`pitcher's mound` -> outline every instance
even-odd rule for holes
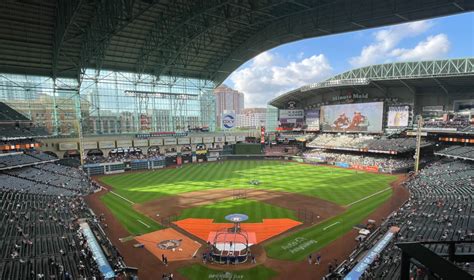
[[[154,255],[161,260],[162,254],[166,256],[169,261],[185,260],[192,259],[194,254],[201,246],[199,243],[191,239],[171,228],[160,230],[139,236],[135,237],[135,240],[141,244]]]

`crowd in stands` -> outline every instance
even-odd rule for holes
[[[455,117],[449,120],[428,120],[423,123],[423,127],[425,128],[438,129],[453,129],[461,131],[467,128],[471,127],[470,121],[468,118],[462,117]]]
[[[393,172],[399,170],[405,170],[410,168],[414,166],[414,161],[412,158],[396,157],[390,157],[378,155],[367,155],[342,153],[338,152],[333,152],[318,150],[311,150],[304,153],[304,157],[310,161],[314,159],[330,163],[341,162],[347,163],[351,165],[376,166],[382,171],[387,172]]]
[[[438,152],[437,153],[437,154],[449,157],[457,158],[461,158],[470,160],[474,160],[474,146],[464,146],[454,145],[446,148]]]
[[[416,147],[416,138],[376,138],[372,136],[363,136],[347,134],[348,135],[326,134],[320,134],[312,141],[307,145],[308,147],[340,149],[364,149],[378,151],[395,151],[399,153],[413,151]],[[422,146],[428,145],[428,143],[423,141]]]
[[[140,153],[123,153],[109,154],[109,156],[97,155],[91,155],[86,157],[84,161],[86,164],[97,163],[105,163],[122,162],[126,162],[134,160],[155,159],[161,158],[162,157],[159,152],[160,151],[156,151],[154,152],[151,151],[146,154]]]
[[[398,226],[400,230],[394,239],[380,255],[376,256],[375,261],[365,273],[362,279],[400,279],[401,250],[394,244],[398,242],[421,241],[474,241],[474,218],[472,214],[474,210],[474,165],[467,161],[455,161],[446,159],[434,163],[428,167],[421,170],[419,174],[407,181],[405,185],[410,191],[410,198],[404,205],[385,220],[376,238],[371,238],[358,244],[358,252],[363,255],[385,234],[386,230],[392,226]],[[424,268],[416,267],[412,264],[410,279],[426,279],[428,272]],[[346,274],[356,263],[359,258],[355,257],[347,261],[337,269],[337,273]],[[426,247],[438,254],[445,254],[449,251],[447,244],[427,244]],[[463,243],[457,245],[456,253],[474,253],[474,243]],[[459,267],[473,273],[474,267],[469,263],[456,263]]]
[[[270,156],[277,156],[294,155],[299,154],[300,150],[297,146],[289,145],[269,145],[265,146],[265,155]]]
[[[102,277],[87,241],[77,221],[85,221],[89,224],[113,269],[120,269],[125,266],[121,256],[105,235],[97,218],[84,202],[82,195],[89,193],[95,188],[83,172],[74,168],[59,165],[52,163],[47,163],[31,167],[24,167],[6,171],[0,174],[0,279],[101,279]]]
[[[58,159],[54,157],[45,153],[40,152],[35,150],[31,150],[27,152],[16,152],[6,153],[0,154],[0,169],[7,168],[24,165],[31,165],[40,163],[44,161],[53,161]]]

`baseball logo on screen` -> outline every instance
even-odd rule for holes
[[[234,116],[230,115],[225,115],[223,119],[223,125],[226,129],[230,129],[234,127],[235,123],[235,119]]]

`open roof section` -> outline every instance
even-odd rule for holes
[[[275,98],[267,103],[278,108],[283,108],[290,101],[299,101],[316,94],[320,94],[326,92],[334,92],[334,89],[343,87],[352,89],[356,88],[375,87],[381,90],[387,87],[394,86],[402,86],[406,87],[411,91],[419,87],[438,87],[448,94],[451,87],[474,86],[474,58],[465,58],[463,59],[453,59],[412,62],[398,62],[367,66],[355,69],[339,74],[321,82],[307,85],[290,91]]]
[[[466,0],[398,0],[394,1],[362,0],[163,0],[60,0],[53,1],[32,0],[9,0],[0,2],[0,12],[2,16],[0,23],[0,72],[61,77],[80,77],[81,71],[86,68],[103,69],[161,75],[180,76],[212,80],[218,84],[244,62],[262,52],[282,44],[300,39],[412,21],[470,11],[474,9],[474,1]]]

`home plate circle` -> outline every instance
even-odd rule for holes
[[[172,239],[168,240],[164,240],[158,243],[157,246],[159,248],[163,250],[170,250],[175,249],[180,246],[181,242],[181,240],[175,240]]]
[[[234,223],[239,223],[248,220],[249,217],[247,215],[243,214],[232,214],[225,216],[225,218],[226,220]]]

